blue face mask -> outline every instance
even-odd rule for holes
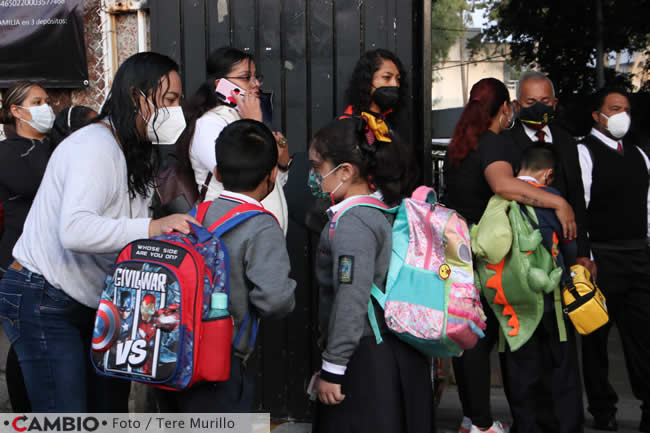
[[[310,189],[313,196],[318,199],[325,199],[329,198],[333,204],[334,202],[333,194],[339,189],[343,182],[340,182],[338,186],[331,192],[324,192],[322,188],[322,184],[325,178],[326,178],[340,168],[342,164],[340,164],[328,173],[324,176],[321,175],[312,168],[310,170],[308,181],[308,185]]]

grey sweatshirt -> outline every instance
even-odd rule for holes
[[[296,282],[289,278],[290,262],[283,232],[275,218],[267,214],[262,214],[251,218],[224,234],[221,238],[228,251],[230,267],[229,279],[230,289],[229,309],[234,321],[233,343],[247,313],[252,309],[258,318],[281,318],[293,310],[295,306],[295,293]],[[240,203],[220,198],[213,201],[206,215],[203,226],[208,227]],[[255,349],[250,345],[252,324],[249,319],[238,346],[234,348],[236,355],[245,358]]]
[[[320,345],[325,349],[323,353],[323,370],[335,374],[342,375],[361,338],[374,335],[368,319],[368,303],[373,282],[379,289],[384,290],[392,249],[392,228],[388,216],[378,209],[358,206],[349,210],[339,219],[332,244],[329,240],[329,224],[323,231],[320,239],[316,274],[320,288],[319,320],[321,335]],[[381,310],[375,305],[377,320],[382,333],[387,330]]]

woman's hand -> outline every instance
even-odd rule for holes
[[[566,200],[562,199],[560,204],[561,205],[555,208],[555,212],[558,219],[562,226],[564,238],[570,240],[575,239],[577,234],[577,227],[575,219],[575,215],[573,209]]]
[[[284,167],[288,166],[291,158],[290,158],[287,140],[281,132],[275,132],[274,130],[273,134],[274,138],[275,138],[278,150],[278,165],[284,166]]]
[[[202,225],[193,217],[186,214],[174,214],[155,220],[151,220],[149,227],[149,237],[159,236],[164,233],[175,231],[185,234],[190,234],[190,222],[199,226]]]
[[[247,92],[243,95],[237,94],[233,91],[231,95],[236,101],[238,107],[242,118],[247,119],[256,120],[261,122],[263,120],[261,106],[260,98],[252,92]]]
[[[332,383],[326,381],[321,378],[318,385],[318,396],[321,403],[328,405],[335,405],[340,403],[345,399],[345,395],[341,394],[341,385]]]

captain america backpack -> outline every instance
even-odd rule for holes
[[[252,217],[268,212],[259,206],[245,203],[239,205],[207,228],[191,224],[192,230],[189,235],[176,232],[132,242],[121,251],[112,269],[107,275],[97,311],[91,349],[91,359],[98,373],[154,385],[166,389],[183,390],[200,381],[224,381],[229,378],[233,327],[233,319],[229,316],[213,319],[208,318],[211,295],[218,292],[229,294],[229,265],[227,248],[220,238],[223,234]],[[248,321],[252,321],[251,345],[257,335],[257,321],[253,313],[248,313],[233,344],[238,344]],[[190,213],[202,224],[211,202],[203,202]]]
[[[377,342],[383,342],[375,313],[375,303],[383,310],[384,319],[388,329],[404,341],[426,355],[438,357],[459,356],[464,350],[472,348],[483,335],[486,325],[478,290],[474,284],[474,278],[469,231],[465,220],[454,211],[438,204],[434,189],[420,186],[410,198],[403,199],[399,207],[391,208],[381,201],[371,196],[363,196],[349,201],[331,219],[329,230],[329,241],[335,240],[337,224],[349,209],[358,206],[372,207],[395,215],[392,232],[392,251],[385,291],[373,285],[368,306],[368,317]]]

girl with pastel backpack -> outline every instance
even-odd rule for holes
[[[433,432],[434,408],[428,357],[390,331],[382,313],[383,307],[370,299],[372,290],[385,291],[393,247],[392,241],[394,214],[384,210],[400,203],[400,186],[406,174],[404,159],[394,138],[383,136],[380,141],[364,120],[352,117],[334,121],[318,132],[311,143],[309,156],[312,167],[309,180],[312,193],[320,198],[329,198],[333,204],[328,211],[330,223],[322,232],[319,245],[316,273],[320,288],[319,299],[320,346],[322,350],[322,364],[319,381],[315,387],[320,402],[314,421],[314,431],[322,433],[367,432]],[[372,201],[376,206],[349,206],[360,199]],[[377,308],[368,310],[373,303]]]

